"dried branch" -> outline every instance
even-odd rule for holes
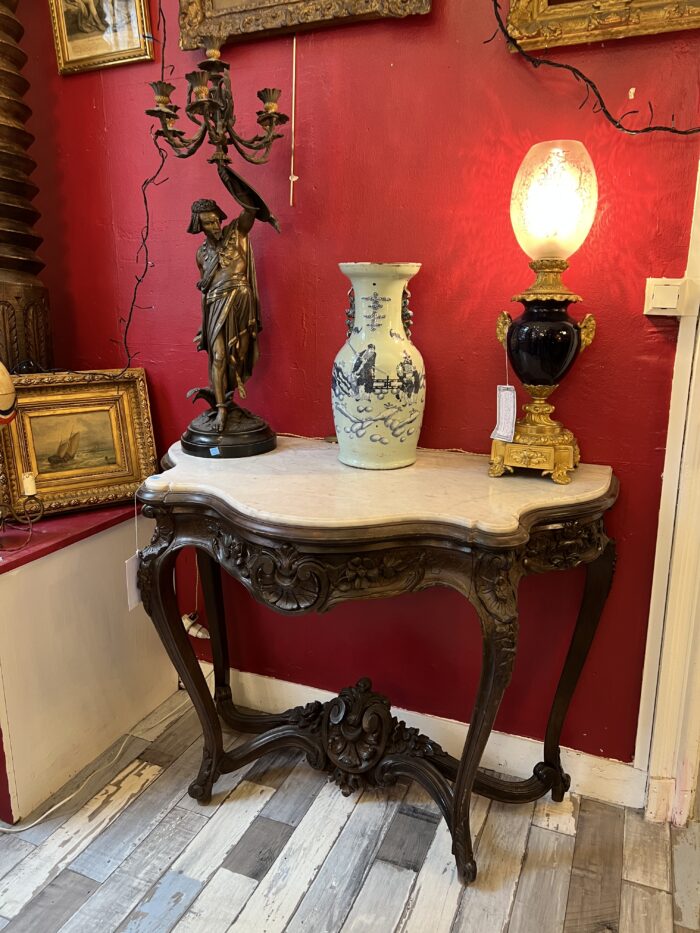
[[[586,87],[586,94],[579,108],[580,109],[587,103],[591,95],[594,97],[593,113],[600,113],[617,129],[629,135],[639,135],[655,132],[664,132],[685,136],[700,133],[700,126],[682,129],[675,126],[675,116],[672,114],[671,125],[653,124],[653,108],[650,101],[648,105],[649,113],[649,122],[645,127],[633,128],[625,125],[622,121],[628,117],[640,113],[636,110],[628,111],[618,118],[610,112],[599,89],[592,79],[579,69],[569,64],[534,56],[528,53],[510,33],[503,20],[499,0],[493,0],[494,14],[498,25],[498,29],[504,37],[509,47],[515,50],[535,69],[545,66],[569,72]],[[487,42],[492,41],[492,37]]]

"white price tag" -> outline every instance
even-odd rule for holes
[[[516,394],[514,386],[508,385],[497,385],[497,424],[490,436],[491,439],[511,442],[514,436],[516,419]]]
[[[125,561],[128,608],[130,612],[142,602],[140,592],[138,587],[137,578],[140,556],[138,551]]]

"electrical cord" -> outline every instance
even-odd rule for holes
[[[647,126],[636,128],[625,126],[622,121],[631,116],[639,114],[639,110],[626,111],[620,118],[615,118],[608,108],[600,91],[592,79],[579,69],[567,63],[558,62],[546,58],[533,56],[523,49],[517,40],[509,31],[503,20],[499,0],[493,0],[493,7],[498,29],[490,39],[486,40],[486,44],[492,41],[499,32],[503,35],[508,45],[516,51],[535,69],[544,66],[566,71],[573,75],[575,79],[584,85],[586,89],[585,96],[578,109],[582,109],[592,95],[594,99],[593,112],[602,114],[607,121],[617,129],[629,135],[640,135],[655,132],[663,132],[685,136],[700,133],[700,126],[681,128],[675,126],[674,114],[671,118],[671,125],[653,124],[654,112],[652,104],[648,101],[649,121]]]
[[[42,823],[53,813],[71,800],[98,774],[112,766],[120,757],[129,740],[133,737],[131,733],[127,733],[117,752],[112,759],[88,775],[75,791],[54,805],[37,819],[29,824],[22,824],[12,827],[0,826],[0,832],[8,834],[21,833]],[[171,718],[191,704],[190,698],[151,725],[150,729]]]

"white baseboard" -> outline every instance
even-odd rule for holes
[[[639,808],[644,806],[647,774],[630,764],[600,757],[563,747],[562,754],[564,768],[571,777],[571,789],[576,793],[613,804]],[[260,675],[232,670],[232,683],[235,701],[240,705],[270,712],[275,712],[316,700],[324,702],[335,696],[332,692]],[[493,731],[481,762],[483,766],[520,778],[531,777],[533,766],[542,759],[542,743],[529,738]],[[458,757],[461,753],[467,730],[467,724],[440,717],[394,708],[393,712],[411,726],[415,726],[435,740],[449,753]]]
[[[671,820],[674,800],[676,795],[676,782],[674,778],[650,777],[648,783],[648,792],[645,815],[647,820],[654,822],[665,822]]]

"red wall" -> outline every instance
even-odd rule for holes
[[[535,72],[494,40],[491,4],[437,0],[429,17],[361,24],[299,35],[296,206],[288,207],[289,141],[279,144],[268,166],[246,171],[282,220],[281,237],[265,226],[254,233],[265,325],[261,361],[249,388],[249,403],[280,431],[323,436],[333,431],[328,389],[331,361],[343,340],[346,281],[336,268],[339,260],[422,261],[423,269],[413,282],[414,338],[426,360],[429,384],[422,444],[487,452],[495,414],[495,386],[503,376],[503,354],[493,335],[496,315],[531,278],[507,216],[510,188],[520,160],[533,142],[553,138],[581,138],[591,152],[599,177],[600,207],[590,238],[573,259],[568,282],[598,319],[598,336],[557,394],[558,412],[579,437],[585,460],[613,464],[623,491],[608,524],[620,547],[616,582],[564,732],[566,745],[630,761],[634,746],[676,331],[675,322],[642,317],[645,277],[684,274],[698,155],[697,140],[658,135],[630,138],[616,131],[580,103],[582,90],[564,73]],[[37,168],[46,283],[50,286],[57,362],[74,367],[121,365],[118,321],[128,307],[143,216],[139,185],[157,164],[143,111],[153,99],[146,83],[160,74],[156,64],[137,64],[65,78],[57,77],[47,9],[20,6],[26,24]],[[335,690],[367,673],[400,706],[466,720],[479,673],[479,641],[475,615],[454,593],[434,591],[293,620],[276,616],[232,589],[232,662],[240,668]],[[159,450],[163,452],[192,416],[184,392],[205,380],[205,359],[192,349],[199,314],[193,239],[185,234],[191,200],[204,196],[227,197],[202,157],[167,165],[168,182],[152,192],[152,268],[133,330],[133,345],[149,377]],[[591,74],[615,113],[630,109],[629,88],[643,112],[650,98],[660,119],[698,123],[698,32],[576,48],[555,53]],[[502,730],[539,737],[574,618],[582,577],[574,572],[523,582],[522,637],[514,678],[496,725]],[[290,103],[291,37],[280,37],[226,49],[243,126],[252,128],[258,87],[279,86]],[[178,84],[200,56],[175,49],[177,3],[167,0],[171,60]]]

